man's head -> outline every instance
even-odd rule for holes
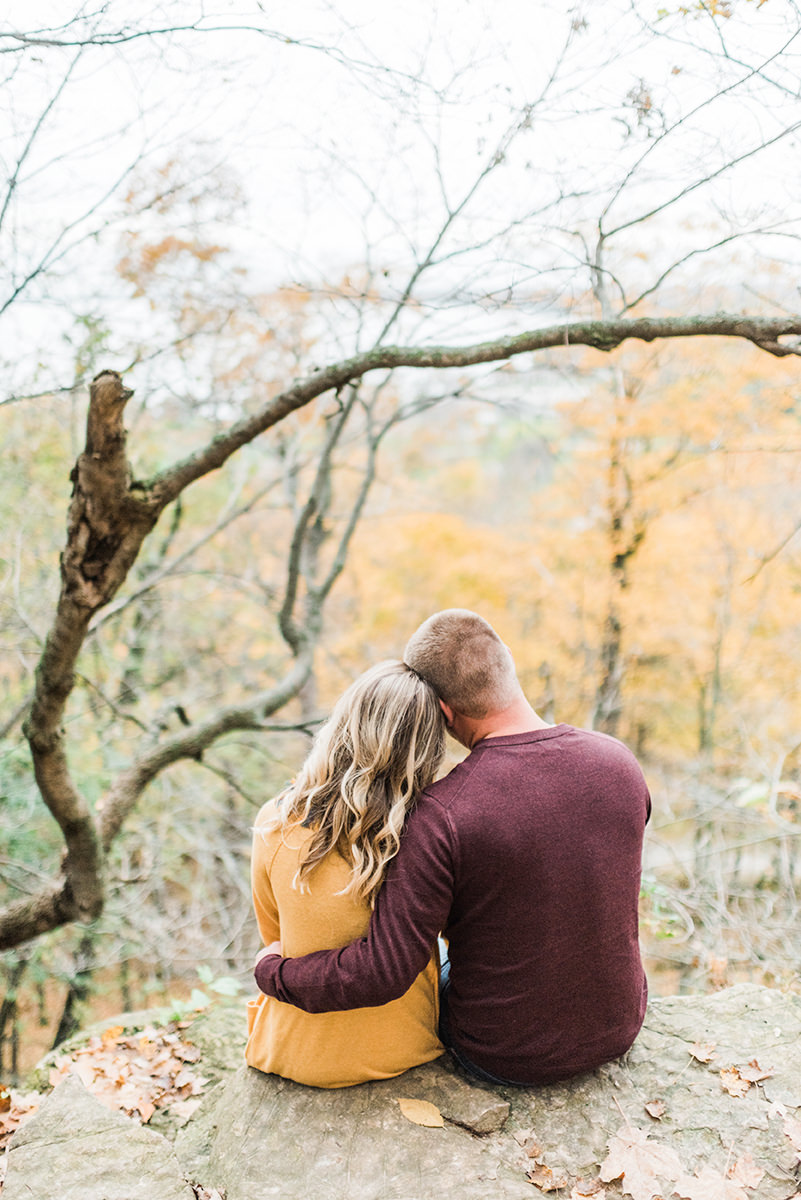
[[[473,721],[505,711],[523,697],[510,652],[486,620],[471,611],[462,609],[449,609],[434,614],[425,621],[410,638],[404,653],[404,661],[430,684],[444,703],[455,712]]]

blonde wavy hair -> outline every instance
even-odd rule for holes
[[[320,731],[296,779],[276,799],[276,815],[267,828],[300,824],[314,831],[304,853],[295,881],[302,889],[314,868],[335,849],[352,867],[351,879],[342,891],[373,904],[388,865],[398,850],[405,817],[423,789],[434,779],[445,750],[445,724],[435,692],[415,671],[401,661],[389,660],[366,671],[343,693]]]

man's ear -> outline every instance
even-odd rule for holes
[[[441,699],[439,699],[439,705],[445,717],[446,724],[449,728],[452,726],[454,717],[454,710]]]

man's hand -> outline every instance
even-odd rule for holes
[[[282,955],[281,944],[278,939],[267,946],[260,949],[257,953],[254,960],[254,969],[261,959],[268,955]]]

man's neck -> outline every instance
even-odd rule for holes
[[[465,743],[472,749],[478,742],[490,737],[498,737],[530,732],[550,727],[549,723],[543,720],[525,699],[520,700],[501,713],[491,714],[484,718],[470,720],[467,732],[470,740]]]

